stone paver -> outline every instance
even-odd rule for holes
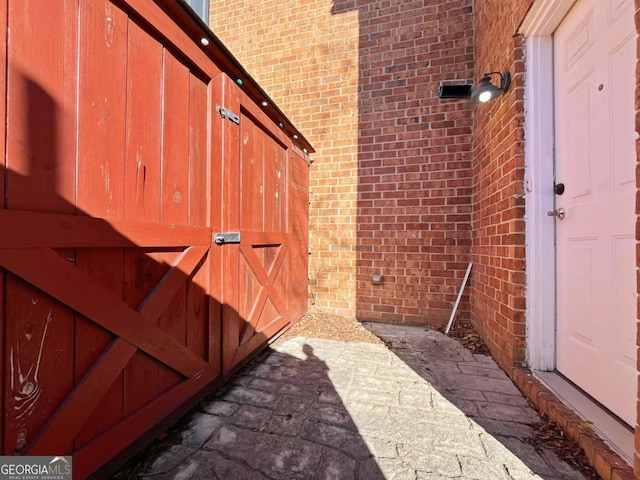
[[[140,476],[156,479],[219,479],[223,480],[268,479],[404,480],[433,479],[583,479],[582,475],[560,460],[549,450],[537,451],[526,441],[539,418],[507,377],[489,357],[473,354],[448,337],[421,327],[369,324],[368,328],[386,341],[388,346],[298,337],[272,345],[270,353],[251,363],[223,390],[200,404],[184,421],[185,429],[176,433],[174,445],[151,456]]]

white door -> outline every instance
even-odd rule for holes
[[[554,35],[555,115],[556,147],[556,183],[565,184],[564,194],[556,194],[556,208],[566,211],[564,219],[556,217],[557,311],[557,369],[581,388],[630,425],[635,425],[637,389],[636,350],[635,205],[635,91],[636,37],[633,16],[633,0],[578,0]]]

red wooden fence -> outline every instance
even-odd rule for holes
[[[0,100],[7,121],[0,123],[1,166],[0,189],[4,202],[0,214],[0,300],[3,387],[0,399],[0,443],[3,455],[73,455],[75,478],[83,478],[106,464],[165,418],[231,372],[270,338],[306,312],[308,185],[308,144],[211,34],[174,0],[0,0],[0,74],[6,94]],[[214,244],[215,233],[239,233],[239,243]]]

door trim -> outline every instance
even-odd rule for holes
[[[554,100],[553,65],[553,33],[577,0],[536,0],[518,30],[526,39],[525,124],[525,188],[527,199],[525,203],[526,227],[526,282],[527,286],[526,307],[528,320],[527,337],[527,361],[531,369],[550,372],[555,368],[556,328],[556,299],[555,255],[549,252],[555,252],[555,223],[553,217],[547,216],[547,212],[554,209],[553,181],[554,177]]]

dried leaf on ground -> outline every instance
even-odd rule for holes
[[[567,463],[579,471],[589,480],[598,480],[600,477],[589,463],[581,447],[574,441],[567,437],[558,425],[545,418],[537,427],[530,438],[525,440],[539,451],[544,448],[552,450],[562,459]]]
[[[458,321],[453,324],[449,332],[448,336],[455,339],[464,347],[474,353],[490,356],[490,351],[471,323],[469,322]],[[444,334],[446,327],[438,327],[436,329]]]

